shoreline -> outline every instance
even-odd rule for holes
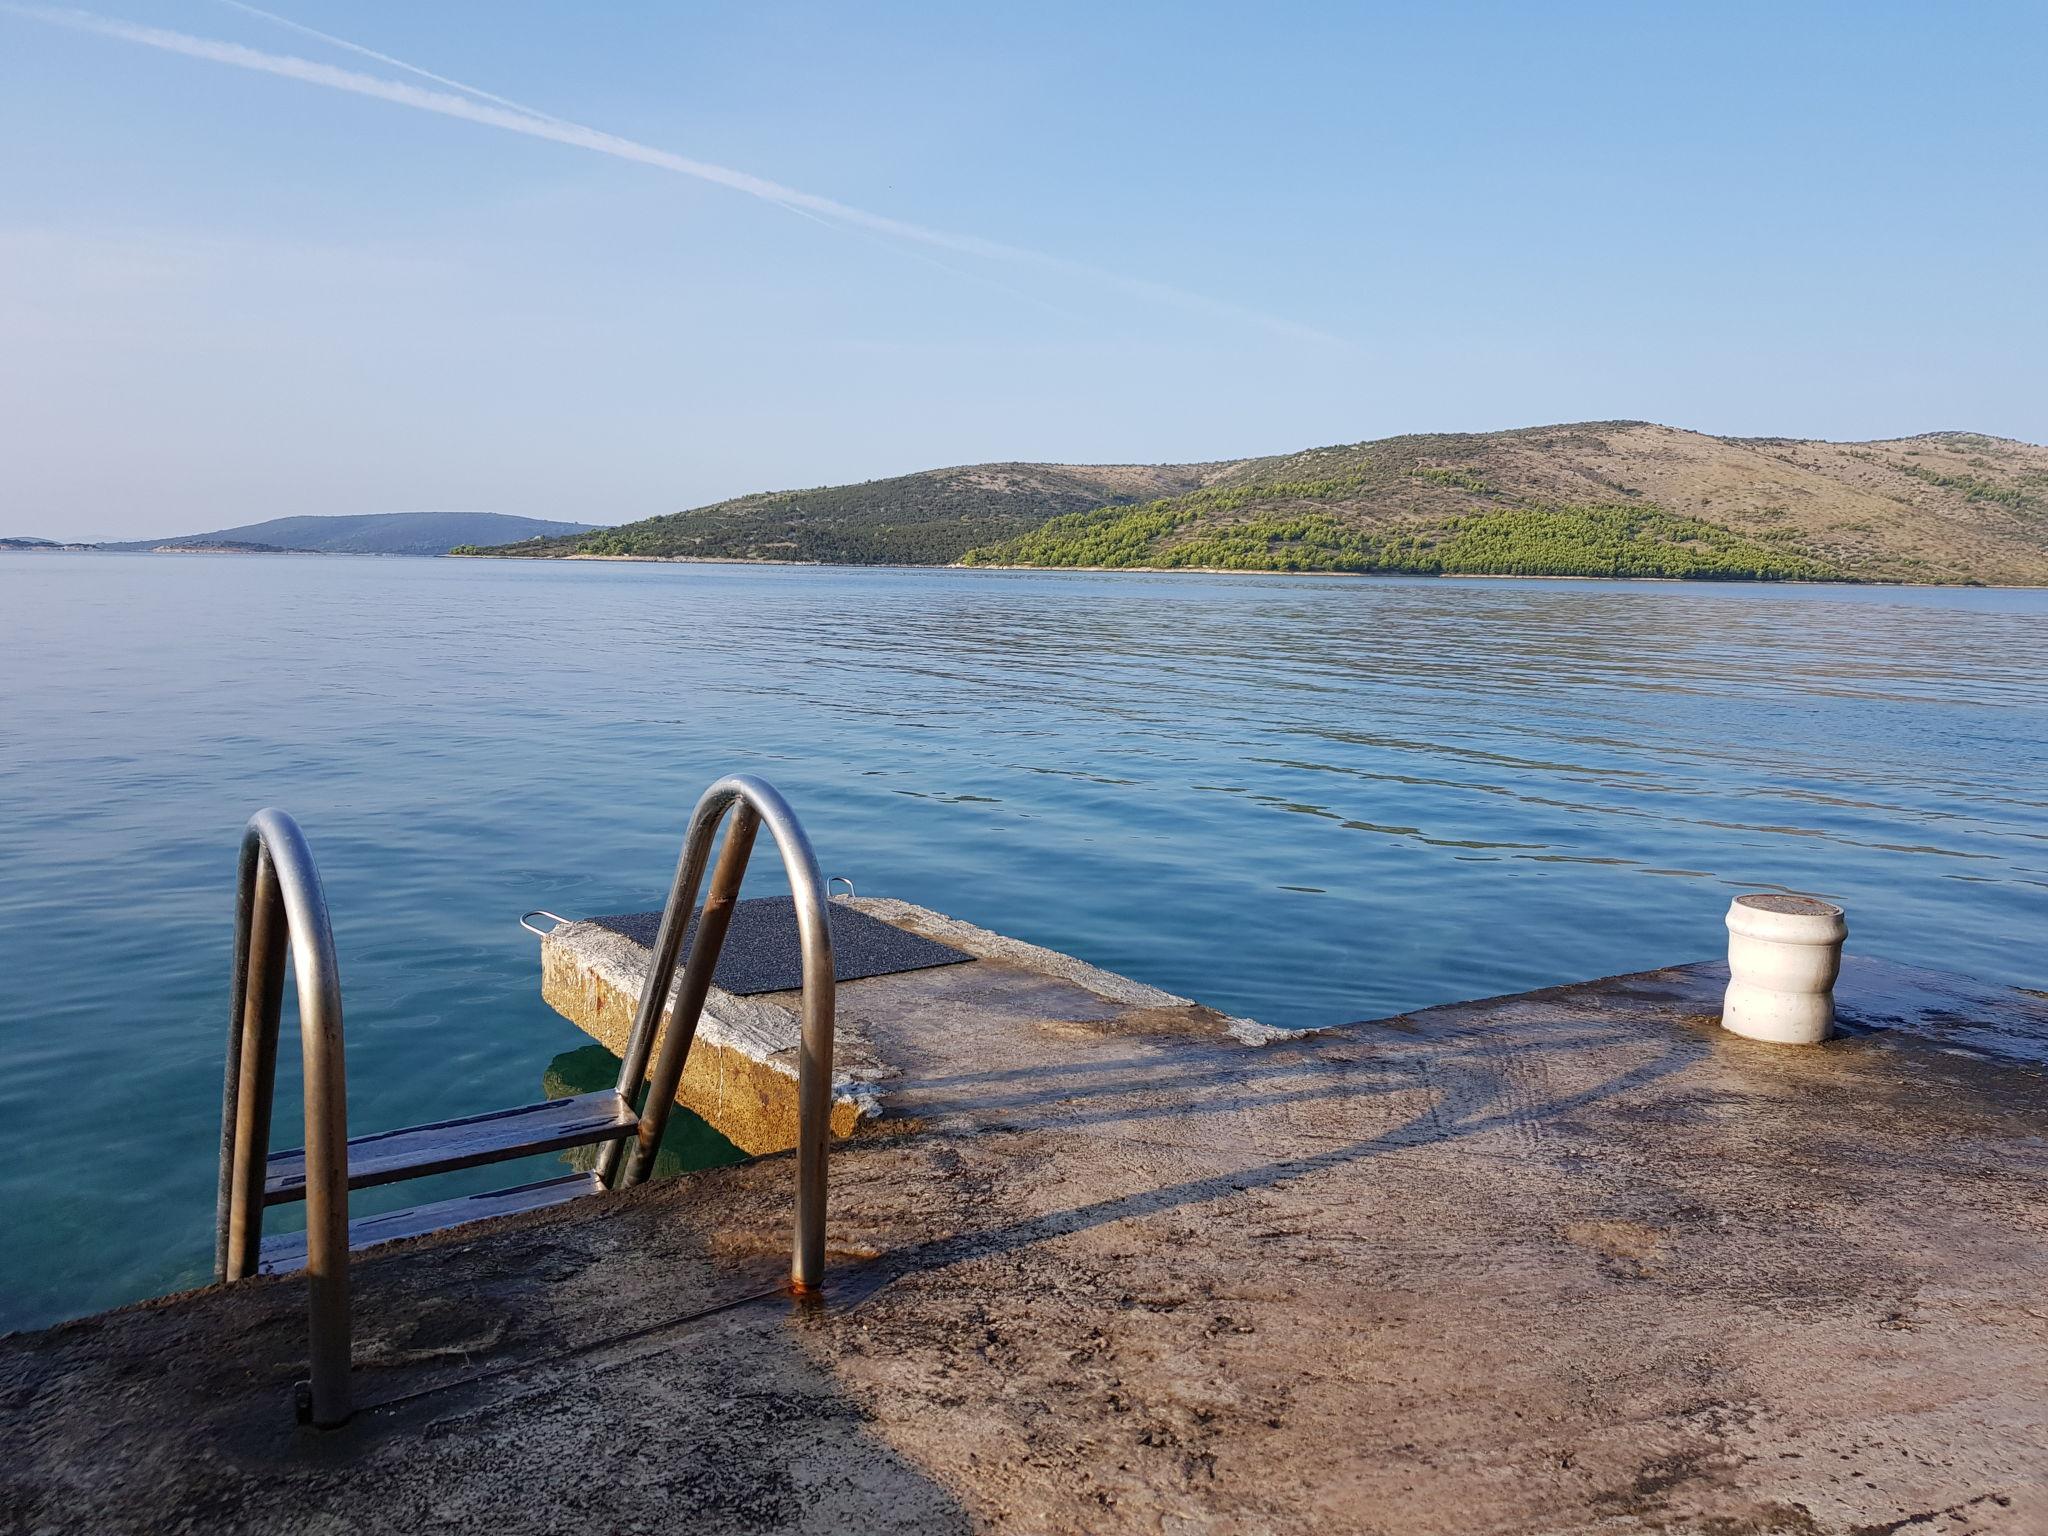
[[[487,560],[789,567],[848,570],[1021,572],[1038,574],[1175,575],[1349,579],[1392,579],[1459,581],[1549,581],[1651,583],[1679,586],[1853,587],[1910,590],[2048,591],[2048,586],[1982,582],[1923,582],[1883,581],[1849,577],[1824,580],[1744,577],[1730,578],[1409,571],[1295,571],[1196,566],[1064,566],[950,562],[945,564],[868,563],[719,556],[604,554],[451,554],[440,558]]]
[[[2048,592],[2048,585],[1976,581],[1889,581],[1850,577],[1828,579],[1468,572],[1276,570],[1197,566],[1066,566],[952,562],[944,564],[841,562],[720,556],[486,554],[276,549],[260,551],[177,547],[143,550],[113,550],[86,545],[43,549],[0,548],[0,555],[142,555],[187,554],[308,556],[346,558],[605,563],[805,568],[846,571],[965,572],[1116,575],[1207,576],[1357,580],[1387,579],[1445,581],[1537,581],[1607,583],[1652,583],[1675,586],[1842,587],[1914,591],[1981,591]]]

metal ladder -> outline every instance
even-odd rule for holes
[[[739,774],[714,782],[694,808],[615,1089],[349,1139],[338,967],[324,894],[306,839],[288,814],[268,808],[251,817],[241,845],[232,1007],[226,1056],[215,1262],[218,1283],[303,1267],[308,1279],[310,1381],[300,1385],[300,1418],[326,1429],[351,1417],[349,1251],[376,1243],[642,1182],[650,1173],[712,980],[756,835],[764,823],[777,845],[795,902],[802,961],[802,1015],[798,1070],[797,1208],[791,1282],[800,1294],[822,1283],[836,977],[825,885],[809,840],[784,797],[761,779]],[[601,1147],[595,1171],[348,1221],[347,1191],[587,1144]],[[296,975],[304,1067],[304,1147],[268,1155],[286,954]],[[730,811],[732,820],[714,870],[658,1057],[653,1046],[717,830]],[[299,1199],[307,1204],[306,1232],[263,1238],[264,1209]],[[633,1108],[645,1086],[645,1110]]]

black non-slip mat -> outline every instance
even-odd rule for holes
[[[792,897],[746,899],[735,905],[731,924],[713,976],[714,984],[732,995],[750,995],[796,989],[802,985],[801,953]],[[895,927],[848,906],[828,902],[837,980],[846,981],[960,963],[974,958],[967,953]],[[595,917],[589,921],[653,949],[662,914],[648,912]],[[688,956],[697,921],[694,913],[680,951],[679,968]]]

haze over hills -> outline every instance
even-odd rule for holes
[[[1476,434],[1413,435],[1254,459],[1160,466],[981,465],[937,470],[855,485],[754,495],[588,534],[470,552],[545,557],[642,557],[882,563],[1840,580],[2048,585],[2048,448],[1958,431],[1867,443],[1719,437],[1640,422],[1600,422]]]
[[[462,512],[404,512],[337,516],[291,516],[205,533],[146,540],[103,543],[97,547],[115,552],[207,548],[263,552],[278,551],[365,554],[442,555],[459,545],[508,544],[528,538],[586,534],[597,526],[585,523],[543,520],[505,514]]]

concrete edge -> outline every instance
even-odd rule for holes
[[[1065,980],[1112,1002],[1150,1008],[1202,1008],[1198,1002],[1131,979],[1045,947],[1014,939],[893,897],[841,897],[836,899],[885,922],[908,927],[980,958],[1004,961]],[[1313,1033],[1264,1024],[1252,1019],[1221,1015],[1221,1024],[1228,1037],[1244,1045],[1260,1046]]]

